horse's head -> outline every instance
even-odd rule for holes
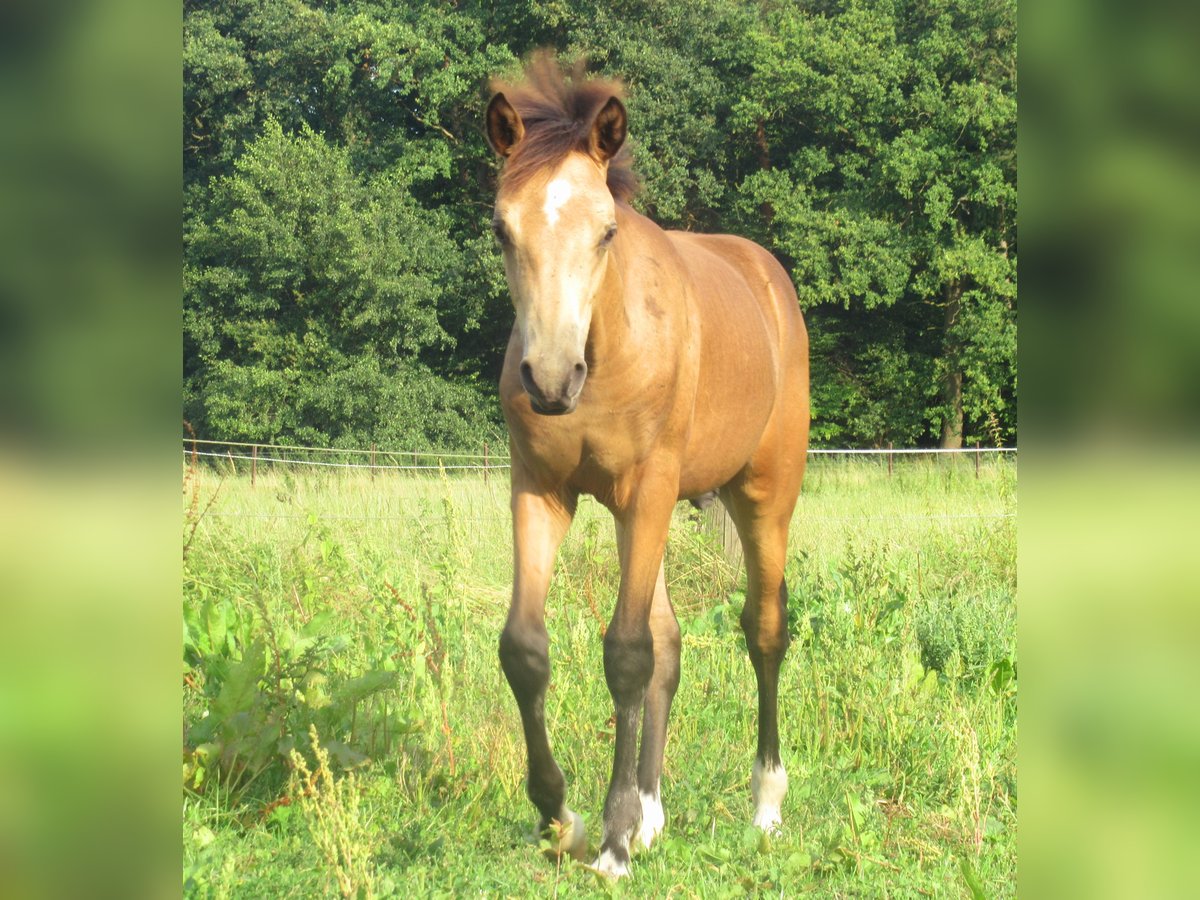
[[[508,159],[495,204],[493,230],[502,249],[506,274],[515,308],[522,353],[519,376],[535,411],[552,416],[574,411],[587,375],[585,352],[595,298],[604,279],[610,245],[616,233],[616,203],[607,182],[609,163],[622,146],[626,131],[626,110],[617,96],[610,96],[586,122],[578,123],[577,138],[564,147],[560,122],[544,128],[541,122],[531,121],[529,129],[503,93],[496,93],[487,109],[487,138],[497,154]]]

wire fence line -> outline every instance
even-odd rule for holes
[[[254,467],[259,463],[378,471],[482,471],[503,470],[511,468],[507,455],[475,454],[452,452],[412,450],[399,451],[391,450],[309,447],[263,443],[231,442],[184,438],[184,458],[199,457],[250,462]],[[890,461],[893,456],[940,455],[975,456],[977,466],[981,454],[1017,454],[1017,447],[973,447],[969,448],[809,448],[808,456],[867,456],[886,457]],[[364,463],[291,458],[258,454],[259,448],[297,453],[324,453],[368,455],[372,461]],[[217,452],[197,449],[197,445],[233,448],[250,448],[252,453]],[[413,463],[377,462],[379,457],[396,460],[406,457],[413,459]],[[437,464],[421,464],[418,459],[437,459]],[[453,460],[448,465],[442,460]],[[472,459],[477,462],[459,462]]]
[[[489,459],[493,457],[488,454],[475,454],[450,451],[392,450],[306,446],[198,439],[188,437],[182,439],[185,445],[196,445],[283,450],[299,452],[319,452],[328,453],[390,456],[394,457],[409,456],[466,459]]]
[[[200,458],[227,461],[231,467],[240,462],[243,474],[248,467],[253,483],[259,462],[267,466],[305,466],[326,469],[383,472],[482,472],[486,483],[489,471],[499,473],[512,467],[507,454],[493,455],[487,445],[483,454],[421,450],[390,451],[234,442],[184,438],[184,460]],[[956,449],[930,448],[813,448],[808,451],[810,457],[836,458],[875,457],[891,476],[893,457],[973,457],[977,478],[983,454],[992,454],[991,458],[1014,457],[1018,448],[985,447]],[[371,514],[210,511],[205,518],[231,520],[297,521],[314,518],[321,521],[352,521],[390,523],[401,525],[435,525],[449,520],[442,514]],[[889,523],[916,522],[943,523],[1015,519],[1014,511],[981,511],[977,512],[944,512],[844,515],[799,514],[799,520],[807,524],[868,522]],[[510,519],[509,511],[476,509],[454,517],[456,521],[479,523]],[[291,454],[323,454],[342,454],[342,461],[297,458]],[[740,544],[730,538],[727,550],[732,559],[740,552]],[[713,521],[708,524],[728,531],[730,523]],[[345,458],[366,455],[369,461],[350,461]],[[412,463],[398,461],[412,458]]]
[[[809,455],[854,455],[858,454],[882,456],[893,455],[927,455],[950,454],[966,455],[981,453],[1017,453],[1017,447],[966,447],[962,448],[874,448],[840,449],[811,448],[807,451]]]
[[[266,463],[278,463],[292,465],[304,465],[367,470],[485,470],[507,469],[511,466],[507,463],[428,465],[398,465],[383,463],[343,463],[315,460],[288,459],[284,458],[227,453],[219,453],[203,451],[189,451],[184,449],[185,459],[192,456]]]
[[[387,521],[440,524],[450,521],[460,522],[511,521],[511,514],[506,512],[480,516],[458,515],[453,517],[416,515],[402,516],[377,515],[328,514],[244,513],[208,512],[206,518],[227,519],[307,520],[313,518],[322,521]],[[984,520],[1016,518],[1016,512],[949,514],[933,513],[921,514],[824,516],[820,515],[808,515],[797,512],[797,519],[802,522],[898,521],[959,520]]]

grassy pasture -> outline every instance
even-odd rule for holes
[[[184,894],[201,897],[628,895],[632,896],[1007,897],[1016,893],[1015,461],[985,457],[978,475],[972,458],[897,458],[892,476],[882,459],[813,458],[792,533],[788,573],[792,645],[781,680],[782,753],[790,776],[783,834],[767,841],[749,827],[755,681],[737,624],[744,576],[726,562],[717,537],[683,504],[677,511],[667,558],[667,581],[683,630],[683,678],[674,706],[662,786],[668,825],[660,844],[634,858],[632,879],[613,886],[576,863],[549,864],[529,839],[534,812],[524,795],[520,720],[495,656],[510,589],[511,553],[505,473],[412,475],[260,466],[254,488],[246,472],[203,467],[184,473]],[[587,498],[562,549],[548,606],[553,672],[546,713],[557,757],[568,779],[568,803],[585,817],[594,849],[611,761],[611,703],[603,678],[600,635],[616,594],[617,570],[610,518]]]

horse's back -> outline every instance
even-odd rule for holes
[[[773,364],[775,383],[781,387],[790,370],[802,369],[807,386],[808,346],[807,333],[795,290],[787,273],[773,255],[756,243],[735,235],[668,232],[669,237],[688,265],[694,299],[701,319],[709,321],[708,331],[722,344],[742,342],[744,346],[731,348],[740,352],[740,370],[753,363],[763,355],[752,345],[757,337],[754,317],[748,315],[750,305],[758,310]]]
[[[755,299],[763,310],[770,313],[778,340],[782,345],[798,339],[805,329],[795,290],[787,273],[774,256],[757,243],[738,236],[726,234],[700,234],[689,232],[667,232],[673,243],[687,255],[689,248],[695,248],[691,254],[693,259],[701,255],[708,257],[708,267],[724,265],[732,268],[744,279],[749,295]]]

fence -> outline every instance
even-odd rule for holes
[[[261,467],[312,468],[325,472],[368,471],[373,480],[384,473],[413,474],[414,478],[399,478],[388,483],[401,489],[414,511],[408,514],[391,508],[324,510],[318,518],[364,522],[371,521],[385,527],[426,527],[439,516],[428,508],[424,474],[480,474],[488,490],[476,492],[467,480],[454,488],[459,519],[474,522],[508,520],[506,478],[489,483],[489,476],[511,468],[507,454],[496,455],[486,443],[480,453],[431,450],[392,450],[293,446],[184,438],[184,460],[206,459],[218,463],[217,467],[249,478],[253,488]],[[952,525],[960,520],[1011,520],[1016,514],[1010,502],[988,508],[863,510],[857,515],[829,515],[805,511],[803,520],[809,527],[823,523],[832,528],[851,527],[857,522],[885,522],[894,528],[921,521],[933,525]],[[881,477],[885,468],[889,482],[894,474],[894,459],[955,459],[973,466],[978,479],[982,459],[1015,458],[1017,448],[961,448],[881,448],[809,449],[810,460],[847,461],[865,457],[874,460]],[[691,513],[698,527],[717,537],[726,559],[736,567],[741,563],[742,545],[722,503],[712,503],[705,510]],[[205,512],[214,519],[308,519],[310,514],[272,509],[241,509]],[[836,477],[847,470],[854,477],[855,466],[848,469],[819,467],[809,471]],[[600,510],[581,509],[580,517],[600,514]],[[397,501],[388,493],[383,506]],[[900,472],[912,471],[910,466],[902,466]],[[419,493],[410,495],[408,485]]]
[[[507,456],[493,454],[487,442],[479,454],[432,450],[380,450],[374,446],[368,449],[315,447],[184,438],[184,457],[226,460],[237,469],[237,462],[249,463],[252,482],[256,476],[259,463],[274,465],[308,466],[324,468],[369,470],[372,474],[385,471],[433,472],[466,471],[482,471],[486,480],[492,471],[510,469]],[[935,456],[944,455],[973,456],[977,475],[983,454],[1016,454],[1016,447],[928,448],[809,448],[808,456],[873,456],[886,460],[889,474],[893,471],[893,461],[896,456]],[[366,462],[347,462],[294,457],[285,454],[323,454],[368,457]],[[201,448],[224,447],[223,452]]]
[[[327,472],[348,471],[369,472],[372,479],[385,473],[404,473],[418,476],[437,473],[458,474],[482,473],[484,483],[491,488],[486,495],[497,509],[473,510],[473,516],[490,519],[507,518],[507,509],[489,478],[510,468],[507,454],[494,454],[489,444],[484,444],[481,453],[431,450],[390,450],[350,448],[309,447],[265,443],[231,442],[184,438],[185,460],[204,459],[227,464],[231,473],[250,476],[251,487],[255,486],[260,467],[309,468]],[[958,451],[938,448],[815,448],[808,450],[810,459],[847,460],[865,457],[875,459],[881,471],[885,466],[889,479],[894,473],[894,460],[918,457],[972,459],[976,478],[980,477],[982,458],[1016,457],[1017,448],[965,448]],[[718,537],[728,561],[740,565],[741,548],[737,533],[722,503],[713,503],[693,516],[701,527]],[[910,515],[866,515],[834,517],[847,522],[863,520],[887,521],[899,526],[899,519],[947,523],[951,520],[1009,519],[1016,515],[1010,510],[978,510],[974,511],[924,511]],[[211,512],[213,518],[252,518],[285,519],[306,517],[284,512]],[[365,512],[324,514],[320,518],[356,520],[409,521],[414,516],[374,515]],[[831,520],[829,516],[808,516],[806,522]]]

